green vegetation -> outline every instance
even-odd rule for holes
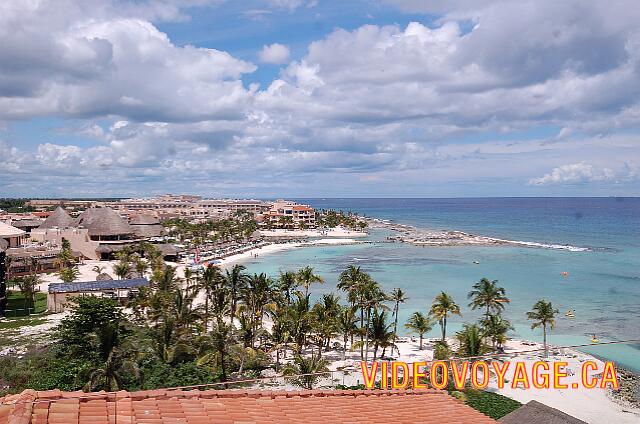
[[[258,226],[252,214],[244,211],[237,211],[235,215],[231,218],[218,221],[209,221],[197,223],[178,218],[165,221],[163,225],[167,230],[169,236],[180,242],[189,240],[191,244],[195,246],[200,245],[206,242],[218,242],[239,241],[247,239],[257,230]]]
[[[24,199],[20,198],[18,199],[4,198],[0,198],[0,209],[10,213],[31,212],[36,211],[33,207],[24,205],[30,199]]]
[[[367,222],[359,218],[357,214],[350,213],[346,213],[342,211],[323,210],[316,213],[316,226],[321,227],[334,228],[340,225],[353,230],[364,230],[367,226]]]
[[[471,407],[496,420],[519,408],[522,404],[517,401],[496,393],[471,388],[467,388],[463,392],[465,402]]]
[[[45,312],[47,307],[47,293],[34,292],[33,297],[33,302],[22,293],[17,291],[8,291],[7,300],[7,310],[6,312],[7,318],[16,317],[23,317],[32,314],[40,314]]]
[[[531,325],[532,330],[541,326],[543,330],[543,339],[545,355],[547,354],[547,345],[546,340],[547,328],[553,329],[555,326],[555,316],[559,311],[553,307],[551,303],[544,300],[539,300],[533,307],[532,311],[527,312],[527,318],[533,321]]]

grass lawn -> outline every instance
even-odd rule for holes
[[[8,291],[8,300],[6,316],[9,318],[14,317],[28,316],[25,310],[25,299],[21,292],[17,291]],[[37,314],[45,312],[47,307],[47,294],[45,293],[39,292],[35,294],[35,304],[31,314]]]

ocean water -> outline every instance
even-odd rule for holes
[[[581,251],[503,246],[481,247],[421,247],[396,243],[313,247],[292,250],[261,257],[246,264],[250,272],[266,272],[274,277],[281,271],[312,265],[324,278],[326,283],[311,290],[315,296],[335,290],[339,273],[349,265],[358,265],[371,274],[387,291],[399,286],[409,294],[409,300],[401,306],[400,323],[416,310],[427,311],[434,296],[443,290],[451,294],[462,307],[462,317],[452,317],[447,333],[458,331],[463,323],[476,321],[481,313],[468,307],[467,294],[473,284],[483,277],[499,280],[511,301],[504,314],[516,326],[510,336],[542,341],[541,330],[531,330],[525,314],[539,298],[551,301],[561,312],[548,338],[551,343],[562,345],[590,344],[591,334],[596,334],[603,341],[640,339],[640,198],[483,198],[479,199],[298,199],[314,207],[348,211],[423,228],[458,230],[498,238],[561,246],[568,245],[589,250]],[[620,345],[592,345],[582,350],[616,362],[630,369],[640,371],[640,342]],[[389,234],[387,230],[373,230],[368,239],[382,240]],[[575,319],[565,318],[564,312],[569,309],[575,310]],[[437,325],[429,336],[435,337],[440,333]],[[561,272],[569,272],[569,277],[563,277]]]

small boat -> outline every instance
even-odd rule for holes
[[[568,318],[573,318],[576,316],[573,314],[574,313],[570,311],[568,312],[564,315]]]
[[[569,273],[565,271],[560,274],[564,277],[568,277],[569,275]]]
[[[474,263],[472,264],[480,264],[480,262],[476,260],[472,262]]]
[[[592,338],[591,341],[593,343],[598,343],[601,341],[597,338]]]

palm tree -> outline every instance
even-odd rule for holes
[[[314,270],[313,267],[308,266],[298,270],[297,277],[299,284],[305,288],[305,297],[309,291],[309,287],[314,283],[322,283],[324,282],[323,278],[318,275],[314,274]]]
[[[101,274],[105,271],[106,267],[105,266],[95,265],[92,269],[93,272],[96,273],[97,276]]]
[[[121,261],[119,262],[113,266],[113,271],[116,276],[120,279],[125,279],[131,270],[129,262],[125,261]]]
[[[458,354],[464,357],[476,357],[488,352],[490,348],[484,343],[484,339],[481,331],[478,325],[474,324],[470,325],[464,324],[462,331],[456,333],[456,339],[458,340],[459,344]]]
[[[322,297],[321,301],[315,304],[312,309],[312,324],[317,334],[318,344],[318,354],[321,355],[323,346],[328,346],[332,337],[337,333],[337,321],[340,309],[339,298],[333,294],[327,294]]]
[[[545,355],[547,357],[547,344],[546,340],[547,326],[552,330],[555,326],[555,316],[559,311],[553,307],[551,303],[544,300],[539,300],[534,305],[532,311],[527,312],[527,318],[534,321],[531,325],[531,330],[542,326],[543,330],[543,340]]]
[[[225,383],[228,379],[227,371],[228,367],[228,347],[232,344],[233,340],[231,339],[232,333],[232,327],[225,323],[217,323],[211,331],[206,341],[203,345],[204,348],[197,362],[198,366],[210,362],[213,366],[218,365],[221,372],[221,380]]]
[[[248,275],[244,273],[245,267],[236,263],[230,271],[226,270],[225,278],[227,287],[229,291],[231,305],[230,316],[232,325],[236,316],[237,304],[240,297],[240,294],[247,284]]]
[[[482,320],[481,325],[483,328],[483,335],[491,340],[493,350],[497,346],[501,346],[506,340],[506,335],[508,331],[514,329],[510,322],[498,314],[492,314]]]
[[[387,347],[394,346],[395,333],[391,329],[392,324],[387,324],[386,320],[387,316],[385,311],[378,312],[377,310],[373,312],[369,329],[369,335],[374,345],[374,355],[373,360],[375,363],[379,346],[383,348],[382,356],[383,356]]]
[[[149,265],[144,259],[140,258],[136,258],[134,262],[134,268],[137,274],[142,278],[145,276],[145,273],[149,267]]]
[[[290,305],[292,300],[293,292],[295,291],[299,284],[296,273],[292,271],[287,271],[285,272],[280,272],[278,283],[278,289],[285,297],[288,305]]]
[[[356,304],[361,304],[362,290],[363,287],[371,278],[368,273],[361,271],[362,268],[351,265],[340,274],[337,288],[346,292],[347,294],[347,298],[352,308],[356,308]],[[363,356],[362,350],[364,345],[363,340],[364,318],[364,308],[360,308],[360,325],[361,356]],[[352,345],[353,343],[353,336],[352,338]]]
[[[104,363],[92,369],[89,373],[89,378],[83,389],[86,391],[94,391],[97,389],[113,392],[120,390],[123,387],[125,376],[129,377],[133,376],[136,380],[140,380],[140,373],[136,361],[130,359],[130,354],[124,350],[118,347],[113,347]]]
[[[444,292],[442,292],[436,296],[430,310],[430,315],[434,317],[439,323],[442,333],[442,337],[441,341],[445,343],[446,335],[447,318],[452,314],[461,316],[460,307],[457,305],[452,297]]]
[[[37,274],[34,274],[14,279],[16,284],[23,295],[25,300],[25,308],[29,316],[30,314],[30,308],[34,308],[35,304],[35,300],[34,299],[35,293],[39,291],[38,286],[41,282],[40,278]]]
[[[199,289],[203,290],[205,294],[205,326],[209,326],[210,303],[213,293],[217,290],[222,287],[224,277],[219,268],[214,266],[208,266],[202,274],[202,277],[199,281]]]
[[[389,299],[394,302],[393,314],[394,322],[394,338],[393,342],[396,343],[397,335],[398,314],[399,308],[400,303],[405,303],[408,299],[405,292],[400,288],[395,288],[391,293]]]
[[[328,366],[329,362],[327,360],[313,354],[309,357],[304,357],[300,355],[296,355],[294,362],[286,365],[283,369],[283,375],[288,376],[292,376],[293,383],[308,390],[312,390],[314,386],[321,377],[321,374],[329,374]]]
[[[405,326],[409,330],[413,333],[418,334],[420,340],[419,349],[422,350],[423,348],[423,338],[425,334],[432,330],[433,326],[431,321],[428,316],[420,312],[414,312],[409,319]]]
[[[273,281],[265,273],[261,273],[248,277],[247,284],[242,293],[242,298],[248,313],[253,321],[254,327],[253,331],[256,333],[263,328],[263,320],[266,307],[272,299],[272,289]]]
[[[66,283],[70,283],[74,281],[79,277],[80,273],[77,267],[63,267],[65,268],[61,268],[58,272],[58,275],[61,280]]]
[[[357,330],[357,320],[355,316],[355,307],[343,307],[338,316],[337,323],[337,329],[339,333],[343,335],[343,362],[346,358],[346,354],[347,344],[349,337],[353,335]]]
[[[504,288],[497,286],[498,280],[489,281],[487,278],[482,278],[479,282],[474,285],[472,290],[469,292],[467,297],[472,300],[469,304],[472,308],[474,310],[478,308],[486,308],[485,313],[485,318],[488,318],[491,311],[497,314],[504,310],[505,304],[511,302],[505,295],[506,292]]]

